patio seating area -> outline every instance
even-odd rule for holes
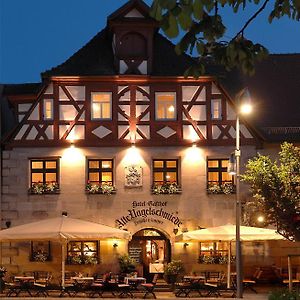
[[[79,298],[148,298],[201,298],[234,298],[236,295],[235,285],[232,281],[232,286],[228,289],[225,275],[221,272],[206,272],[190,275],[186,275],[181,278],[173,285],[168,285],[164,280],[161,275],[154,274],[152,279],[148,282],[143,277],[123,277],[117,274],[112,274],[108,273],[95,276],[83,276],[67,271],[64,286],[58,284],[54,281],[50,272],[33,272],[30,274],[23,274],[19,276],[14,276],[11,281],[5,283],[5,288],[0,296],[3,297],[50,297],[54,298],[58,297]],[[255,293],[251,290],[244,290],[248,295],[252,294],[253,296],[261,293],[261,286],[255,287]]]

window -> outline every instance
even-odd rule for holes
[[[67,263],[70,264],[98,264],[99,262],[99,242],[97,241],[70,241],[67,246]]]
[[[51,99],[44,99],[43,114],[43,116],[44,120],[53,120],[53,100]]]
[[[108,120],[112,119],[112,93],[108,92],[92,92],[91,95],[91,119],[94,120]]]
[[[50,249],[50,241],[46,242],[47,241],[32,241],[31,244],[31,253],[30,260],[36,262],[42,262],[49,261],[51,260]]]
[[[164,92],[159,92],[155,93],[156,113],[156,120],[175,120],[176,118],[176,93]]]
[[[178,183],[178,160],[174,159],[175,160],[153,160],[153,183],[156,184],[162,184],[167,182],[172,183]]]
[[[222,103],[221,99],[215,99],[211,100],[211,118],[217,120],[223,119],[222,118]]]
[[[31,177],[31,185],[30,192],[34,194],[53,193],[59,190],[59,177],[58,179],[59,173],[59,161],[57,157],[52,159],[33,159],[30,161]]]
[[[228,159],[208,159],[207,162],[207,174],[208,192],[211,193],[223,193],[227,194],[235,192],[234,191],[234,177],[227,172],[228,163]]]
[[[113,185],[113,160],[111,159],[88,159],[88,182],[92,184],[95,184],[100,185],[104,183],[108,184]]]
[[[199,245],[200,252],[199,255],[199,263],[202,264],[227,264],[228,258],[228,244],[224,242],[200,242]]]

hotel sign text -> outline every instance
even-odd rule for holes
[[[167,201],[132,201],[132,209],[128,209],[128,214],[124,215],[118,219],[116,221],[117,226],[120,228],[124,227],[127,223],[133,221],[135,225],[142,223],[146,223],[151,222],[155,223],[162,224],[166,221],[168,221],[179,227],[182,223],[178,216],[177,217],[178,212],[170,212],[166,210],[167,205]]]

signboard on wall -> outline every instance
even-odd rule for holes
[[[162,225],[166,222],[170,222],[178,228],[183,224],[178,215],[177,211],[175,212],[169,211],[167,207],[168,203],[167,201],[133,201],[131,209],[127,210],[127,214],[124,215],[117,219],[116,220],[116,225],[120,228],[126,226],[129,222],[133,222],[136,225],[146,223],[154,223]]]

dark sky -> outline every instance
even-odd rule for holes
[[[106,17],[127,1],[125,0],[53,0],[49,1],[43,0],[0,0],[0,83],[15,83],[36,82],[40,81],[40,73],[63,62],[86,43],[106,25]],[[274,21],[271,25],[267,22],[266,12],[256,19],[254,24],[246,31],[246,37],[262,44],[268,48],[271,53],[300,53],[300,23],[286,18]],[[226,37],[233,37],[249,17],[249,10],[240,17],[227,13],[223,16],[228,27]],[[152,0],[146,0],[149,5]]]

